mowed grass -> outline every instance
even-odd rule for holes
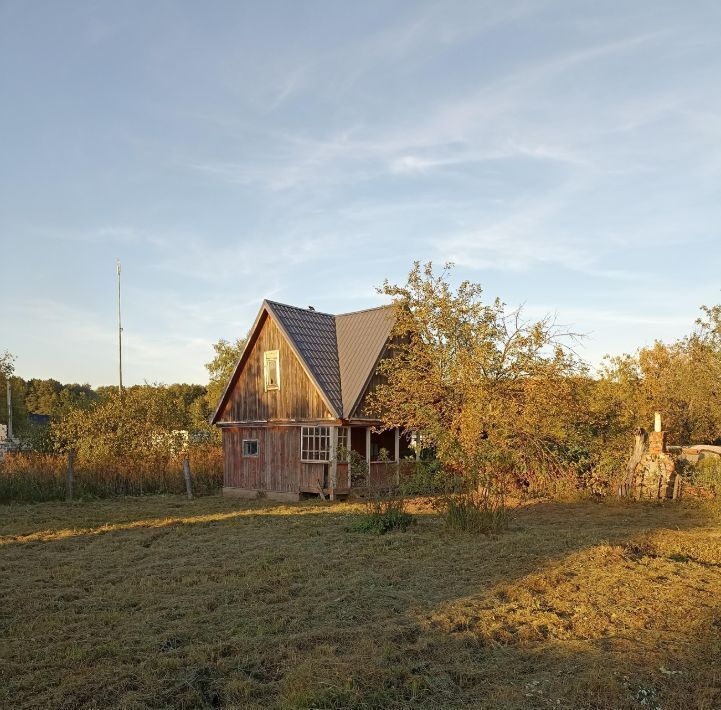
[[[348,504],[298,504],[245,503],[213,497],[188,501],[178,497],[150,497],[75,504],[54,503],[0,507],[0,708],[602,708],[721,708],[721,534],[718,511],[696,504],[538,503],[517,511],[510,532],[496,538],[446,532],[441,519],[420,506],[417,526],[376,537],[352,530],[362,509]]]

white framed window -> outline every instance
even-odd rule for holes
[[[242,443],[242,453],[243,457],[258,457],[258,439],[244,439]]]
[[[350,427],[340,427],[338,430],[338,449],[339,453],[349,451],[351,447],[350,434]]]
[[[280,390],[280,384],[279,351],[278,350],[264,352],[264,381],[265,391]]]
[[[313,462],[317,461],[326,462],[330,461],[331,455],[331,427],[325,426],[303,426],[301,429],[301,461]],[[338,451],[350,448],[350,443],[349,428],[341,426],[338,430]]]
[[[301,460],[306,461],[329,461],[330,457],[330,427],[324,426],[303,426],[301,429]]]

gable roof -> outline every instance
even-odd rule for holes
[[[338,315],[334,315],[265,300],[255,321],[240,359],[211,419],[212,424],[216,422],[229,396],[255,341],[254,336],[262,323],[264,314],[270,315],[284,334],[306,372],[335,417],[348,419],[365,390],[392,330],[394,322],[392,305]]]
[[[366,388],[393,328],[394,320],[392,305],[335,316],[336,335],[340,376],[342,392],[343,417],[348,419]]]
[[[341,390],[341,381],[338,363],[338,350],[336,342],[336,334],[335,319],[332,315],[266,300],[265,302],[270,308],[271,313],[289,338],[301,360],[312,373],[320,390],[330,402],[334,415],[340,417],[343,409]]]

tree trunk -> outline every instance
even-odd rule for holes
[[[639,428],[635,434],[633,451],[627,463],[625,479],[618,488],[618,496],[628,496],[632,488],[635,471],[644,454],[648,449],[648,434],[643,428]]]

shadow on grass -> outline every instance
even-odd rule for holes
[[[423,515],[410,531],[378,537],[352,531],[362,509],[344,505],[245,503],[220,499],[196,501],[125,501],[123,510],[109,503],[39,509],[21,516],[18,523],[30,532],[0,548],[6,648],[5,692],[13,707],[90,707],[88,698],[100,706],[391,708],[413,707],[566,708],[650,707],[661,697],[665,710],[695,683],[694,707],[714,708],[713,671],[702,671],[702,660],[717,658],[719,574],[709,533],[696,531],[715,522],[711,512],[697,506],[572,503],[540,503],[518,511],[510,531],[496,538],[449,533],[436,515]],[[635,696],[643,690],[651,693],[645,705]]]

